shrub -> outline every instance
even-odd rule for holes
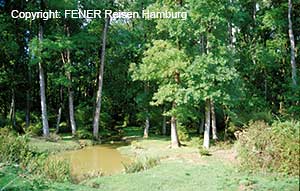
[[[295,175],[299,175],[299,136],[300,122],[293,122],[289,121],[285,122],[275,122],[270,126],[265,123],[266,122],[258,121],[256,122],[251,122],[248,126],[246,130],[239,136],[238,144],[238,148],[239,156],[241,163],[241,167],[245,169],[252,170],[260,169],[264,171],[273,171],[288,174]]]
[[[31,151],[28,143],[29,139],[25,136],[17,136],[5,130],[1,130],[0,135],[0,163],[4,163],[8,165],[14,165],[18,166],[25,171],[25,174],[29,174],[30,178],[35,179],[42,179],[60,181],[65,181],[70,180],[70,164],[66,161],[60,161],[49,158],[47,154],[40,155]]]
[[[28,140],[26,136],[17,136],[9,132],[10,131],[1,130],[0,139],[0,163],[15,164],[15,163],[20,164],[20,163],[25,164],[27,164],[30,159],[33,155],[28,145]]]
[[[152,168],[160,163],[160,160],[158,158],[148,157],[144,157],[146,158],[138,159],[137,159],[133,162],[129,164],[123,164],[123,165],[125,169],[125,173],[134,173],[146,170]]]
[[[26,170],[31,173],[30,174],[36,178],[41,179],[49,180],[53,180],[57,182],[63,182],[71,180],[70,165],[68,161],[64,160],[60,160],[53,158],[51,158],[46,155],[42,155],[32,158],[32,159],[26,168]]]
[[[80,139],[92,139],[93,137],[92,133],[86,129],[80,129],[76,132],[76,136]]]
[[[199,147],[199,154],[202,156],[210,156],[211,155],[208,149],[207,149],[203,147]]]
[[[177,127],[178,137],[180,141],[186,141],[190,140],[190,137],[188,131],[185,126],[184,126],[180,124],[179,123]]]
[[[36,122],[38,123],[33,123],[26,129],[26,133],[31,134],[29,135],[40,136],[42,135],[42,123],[40,122]]]

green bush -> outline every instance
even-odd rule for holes
[[[86,129],[80,129],[76,132],[76,136],[80,139],[92,139],[93,137],[92,133]]]
[[[248,126],[246,130],[239,136],[238,145],[239,158],[241,162],[241,166],[242,168],[254,171],[255,170],[260,169],[264,171],[277,172],[294,175],[299,175],[299,138],[300,122],[285,121],[287,122],[275,122],[270,126],[265,123],[266,122],[258,121],[256,122],[251,122]]]
[[[40,122],[36,122],[38,123],[33,123],[26,129],[26,133],[31,134],[29,135],[40,136],[42,135],[42,123]]]
[[[190,139],[190,137],[188,131],[186,127],[180,124],[179,123],[177,127],[178,137],[180,141],[189,141]]]
[[[15,163],[19,164],[23,164],[26,165],[29,161],[33,154],[32,153],[28,145],[28,140],[26,136],[17,136],[11,133],[7,130],[2,129],[0,133],[0,163],[15,164]]]
[[[39,155],[41,156],[34,157],[30,162],[26,168],[26,170],[31,173],[30,174],[36,178],[41,179],[49,180],[53,180],[57,182],[62,182],[69,181],[71,180],[70,165],[68,161],[55,159],[56,158],[51,158],[45,155]]]
[[[134,173],[146,170],[152,168],[160,163],[160,160],[158,158],[148,157],[144,157],[146,158],[137,159],[133,162],[129,164],[123,164],[123,165],[125,169],[125,173]]]
[[[208,149],[207,149],[203,147],[199,147],[199,154],[202,156],[210,156],[211,155]]]
[[[42,179],[60,181],[65,181],[70,180],[70,168],[69,163],[65,161],[61,161],[50,158],[47,154],[40,155],[31,151],[28,143],[29,139],[25,136],[18,136],[9,132],[5,130],[1,129],[0,134],[0,163],[3,163],[9,166],[14,165],[19,166],[24,172],[24,174],[29,174],[30,178],[35,179]]]

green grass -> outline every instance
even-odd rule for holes
[[[212,156],[200,156],[196,137],[190,142],[184,143],[187,145],[177,149],[170,149],[170,139],[167,137],[157,136],[153,136],[147,139],[140,138],[141,128],[132,128],[125,130],[127,137],[135,136],[130,145],[124,146],[118,148],[123,154],[127,154],[136,157],[156,157],[162,159],[160,164],[149,169],[137,173],[112,175],[87,180],[79,184],[73,184],[69,182],[61,183],[42,183],[36,180],[31,180],[27,177],[19,176],[20,172],[11,167],[0,167],[0,189],[13,179],[15,181],[8,186],[6,190],[56,190],[60,191],[69,190],[82,190],[121,191],[125,190],[136,191],[190,191],[199,190],[203,191],[232,190],[266,190],[279,191],[283,190],[292,191],[299,191],[299,177],[283,177],[276,174],[252,174],[238,171],[235,163],[228,162],[228,160],[235,160],[234,157],[227,157],[223,155],[231,156],[232,151],[227,144],[219,146],[218,142],[210,151]],[[30,144],[40,152],[56,152],[73,149],[77,149],[81,146],[78,142],[68,138],[64,138],[56,142],[46,142],[41,139],[31,139]]]
[[[241,188],[255,190],[271,190],[275,191],[288,190],[298,190],[297,186],[299,182],[296,178],[277,178],[273,176],[255,175],[250,175],[243,173],[237,172],[232,166],[224,165],[220,163],[214,163],[203,165],[187,164],[183,162],[167,162],[146,171],[132,174],[124,174],[106,177],[102,177],[87,181],[81,184],[97,188],[102,191],[111,191],[109,190],[118,191],[128,190],[135,191],[157,191],[161,190],[166,191],[188,191],[201,190],[205,191],[224,190],[238,190]]]
[[[45,141],[45,139],[41,138],[30,138],[29,144],[32,149],[37,152],[42,153],[53,153],[65,151],[69,150],[73,150],[80,149],[82,144],[87,145],[92,145],[92,141],[90,140],[77,140],[69,138],[69,136],[64,136],[66,137],[62,137],[62,139],[57,141],[58,142]]]

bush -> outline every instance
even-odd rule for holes
[[[27,171],[35,178],[47,180],[53,180],[57,182],[62,182],[69,181],[71,180],[70,165],[68,161],[55,159],[56,158],[49,158],[48,156],[44,155],[40,155],[40,156],[32,158],[32,159],[26,168]]]
[[[278,172],[293,175],[299,175],[299,138],[300,122],[293,122],[289,121],[285,122],[275,122],[270,126],[265,123],[266,122],[258,121],[256,122],[251,122],[248,126],[246,130],[239,136],[238,145],[238,150],[242,168],[250,170],[255,170],[260,169],[264,171],[274,172]]]
[[[76,133],[77,138],[82,139],[92,139],[93,137],[92,133],[89,131],[85,129],[79,129]]]
[[[0,154],[1,152],[0,159],[0,163],[14,164],[16,163],[18,164],[22,164],[26,165],[29,161],[33,154],[32,153],[28,145],[28,140],[26,136],[17,136],[11,133],[7,130],[2,129],[0,133]]]
[[[135,160],[135,161],[129,164],[123,164],[123,165],[125,169],[125,173],[134,173],[146,170],[152,168],[160,163],[160,160],[157,158],[150,158],[146,157],[144,158]]]
[[[70,180],[70,166],[68,162],[56,160],[48,157],[48,154],[40,155],[31,151],[28,143],[29,139],[25,136],[17,136],[5,130],[1,130],[0,135],[0,163],[4,163],[9,166],[14,165],[19,166],[25,173],[23,174],[29,174],[30,178],[35,179],[42,179],[60,181],[58,182]]]
[[[180,124],[179,123],[177,127],[178,137],[180,141],[189,141],[190,139],[190,137],[188,131],[186,127]]]
[[[33,123],[26,129],[26,133],[31,134],[29,135],[40,136],[42,135],[42,123],[40,122],[36,122],[38,123]]]
[[[199,147],[199,154],[202,156],[211,156],[211,154],[210,154],[209,150],[203,147]]]

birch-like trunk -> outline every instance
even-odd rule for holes
[[[67,70],[66,75],[69,81],[68,90],[69,109],[70,124],[71,124],[72,135],[75,136],[76,134],[76,124],[74,112],[74,102],[73,93],[74,95],[72,88],[72,79],[71,72]],[[70,65],[71,65],[70,51],[71,50],[67,49],[66,54],[67,60],[67,64]],[[66,28],[67,37],[69,38],[70,37],[70,33],[68,25]]]
[[[9,115],[10,120],[12,127],[13,128],[17,127],[16,126],[15,109],[15,91],[13,88],[12,90],[11,103]]]
[[[296,67],[295,50],[295,41],[293,32],[292,23],[292,0],[288,0],[288,30],[291,48],[291,58],[292,76],[292,81],[294,86],[297,86],[297,80]]]
[[[212,132],[212,136],[214,137],[211,137],[215,140],[216,140],[218,139],[217,134],[216,118],[215,112],[215,108],[213,100],[211,98],[210,102],[211,110],[211,116]]]
[[[40,92],[40,96],[41,106],[42,116],[43,132],[43,136],[45,137],[49,137],[49,129],[47,111],[46,97],[45,90],[45,82],[44,69],[42,65],[41,60],[38,64],[39,68],[39,76]],[[39,30],[39,35],[38,33],[39,40],[39,44],[42,44],[43,38],[43,28],[42,23],[40,23]],[[42,4],[43,4],[42,0],[41,3]]]
[[[147,114],[145,122],[144,135],[143,137],[146,138],[148,138],[149,134],[150,121],[149,116],[148,114]]]
[[[107,18],[105,22],[102,39],[101,59],[100,68],[98,79],[98,88],[96,100],[96,105],[93,122],[93,135],[95,139],[99,139],[99,134],[98,136],[99,130],[99,120],[101,108],[102,87],[103,85],[103,76],[105,59],[105,55],[106,39],[109,22],[109,18]]]
[[[205,125],[204,136],[203,147],[208,149],[209,147],[210,139],[209,135],[210,137],[210,123],[211,119],[210,112],[211,110],[210,105],[210,101],[211,100],[207,99],[205,105]]]
[[[181,145],[180,144],[177,132],[177,123],[176,118],[177,117],[173,116],[171,118],[171,147],[173,148],[177,148]]]

